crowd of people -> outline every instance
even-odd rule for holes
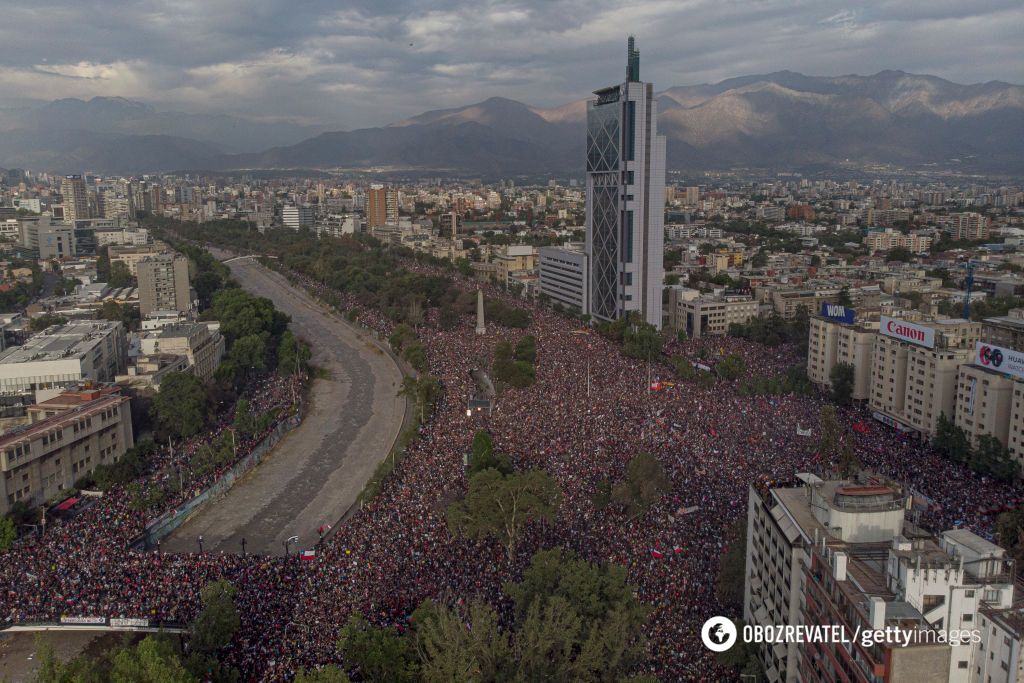
[[[827,463],[817,456],[820,398],[789,395],[740,395],[738,381],[707,385],[675,379],[669,366],[623,356],[618,345],[553,312],[531,306],[532,322],[526,331],[489,324],[485,335],[476,335],[473,315],[448,330],[428,323],[417,328],[433,374],[441,381],[445,393],[378,495],[324,541],[312,563],[278,557],[129,551],[124,542],[145,523],[114,491],[80,518],[21,544],[0,560],[0,574],[8,587],[1,606],[8,621],[55,620],[63,614],[129,616],[186,621],[198,612],[198,591],[207,581],[223,576],[237,585],[242,626],[226,657],[250,680],[288,681],[298,669],[339,661],[338,630],[355,609],[375,623],[407,629],[412,612],[425,598],[501,602],[502,583],[518,578],[536,549],[562,545],[593,561],[622,563],[641,600],[653,608],[647,626],[651,652],[643,671],[665,680],[716,680],[725,676],[712,654],[700,646],[699,628],[706,618],[722,612],[713,590],[728,527],[746,512],[749,486],[786,485],[802,470],[826,474]],[[498,451],[510,455],[518,469],[542,468],[557,481],[562,495],[556,524],[531,523],[511,562],[497,541],[474,541],[453,536],[446,526],[445,507],[467,489],[463,460],[478,429],[488,430]],[[921,521],[936,530],[961,525],[991,538],[993,519],[986,511],[1017,498],[1013,487],[984,480],[882,425],[868,425],[851,409],[838,415],[862,465],[900,482],[933,503]],[[528,333],[537,340],[536,384],[526,389],[504,389],[490,412],[466,412],[467,399],[477,390],[470,371],[489,366],[496,344],[517,341]],[[599,505],[599,490],[622,479],[629,461],[641,451],[656,455],[671,481],[671,491],[644,514],[630,520],[615,506]],[[710,365],[726,354],[743,358],[746,378],[777,375],[801,361],[789,347],[768,348],[738,338],[672,341],[671,352]],[[292,280],[385,337],[394,327],[386,317],[300,273],[288,273]],[[517,307],[529,305],[487,284],[484,293]],[[289,392],[277,385],[276,400],[283,401]],[[461,287],[479,286],[454,276]],[[175,451],[187,459],[188,447]]]

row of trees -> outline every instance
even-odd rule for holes
[[[504,594],[511,607],[511,619],[502,619],[494,608],[479,600],[458,603],[448,596],[423,602],[412,615],[411,628],[403,634],[393,627],[372,625],[359,611],[352,614],[341,631],[338,646],[346,667],[331,666],[300,674],[298,681],[346,681],[350,679],[376,682],[449,681],[651,681],[655,679],[631,675],[648,653],[644,625],[650,610],[636,599],[636,588],[628,583],[625,568],[614,564],[591,564],[570,551],[557,548],[536,552],[519,582],[505,583]]]
[[[942,455],[955,462],[965,465],[976,473],[1004,482],[1013,482],[1020,474],[1019,466],[1009,453],[1006,447],[994,436],[987,434],[980,436],[976,446],[972,446],[970,438],[964,430],[942,414],[937,422],[936,433],[932,440],[933,447]]]
[[[756,317],[745,323],[731,323],[728,329],[728,335],[744,338],[772,347],[778,346],[785,343],[794,344],[802,349],[802,355],[806,354],[809,330],[809,316],[806,308],[801,306],[793,320],[786,320],[776,313],[766,318]]]

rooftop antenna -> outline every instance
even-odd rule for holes
[[[635,47],[635,38],[631,34],[628,38],[627,65],[627,82],[639,82],[640,78],[639,73],[639,52]]]

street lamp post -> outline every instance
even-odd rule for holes
[[[244,557],[246,554],[246,539],[243,537],[241,540],[241,546]]]
[[[198,535],[197,541],[199,549],[200,554],[204,553],[203,552],[203,544],[204,540],[202,535]]]

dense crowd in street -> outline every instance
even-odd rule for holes
[[[738,382],[721,382],[709,387],[674,379],[668,366],[624,357],[615,344],[546,309],[533,308],[530,328],[521,331],[488,324],[487,335],[477,336],[469,314],[452,330],[424,325],[417,332],[445,394],[378,496],[324,542],[315,561],[206,553],[181,555],[127,551],[124,540],[140,532],[144,521],[116,490],[71,523],[46,530],[45,539],[26,541],[0,560],[0,575],[8,589],[0,605],[7,620],[55,620],[61,615],[125,615],[186,621],[197,613],[199,588],[221,575],[238,585],[242,627],[228,656],[252,680],[288,680],[297,668],[338,661],[337,633],[351,612],[358,609],[373,622],[407,628],[412,610],[427,597],[500,603],[502,582],[518,577],[536,549],[562,545],[593,561],[624,564],[641,600],[653,608],[648,624],[651,653],[645,671],[665,680],[717,680],[725,676],[710,653],[700,647],[698,629],[707,617],[723,612],[713,590],[727,527],[746,512],[748,485],[789,485],[802,470],[825,475],[828,464],[816,455],[821,399],[795,396],[741,396]],[[463,461],[477,429],[488,429],[498,450],[511,456],[517,468],[542,468],[557,480],[563,496],[556,524],[531,524],[511,564],[499,543],[453,538],[445,524],[445,507],[466,489]],[[870,470],[897,480],[933,502],[922,521],[936,529],[962,525],[990,537],[993,518],[980,510],[1001,506],[1019,494],[1008,486],[985,481],[879,424],[865,425],[863,414],[842,410],[839,418],[859,460]],[[489,364],[496,343],[516,341],[527,333],[537,339],[536,383],[527,389],[507,389],[499,396],[492,414],[466,412],[466,400],[476,389],[469,371]],[[594,501],[600,486],[621,480],[629,462],[641,450],[654,454],[665,468],[673,488],[650,511],[629,520],[614,506],[599,508]],[[721,355],[736,354],[744,360],[746,377],[775,376],[800,362],[790,347],[770,349],[744,340],[719,338],[671,343],[671,352],[712,365]],[[386,336],[393,325],[379,313],[294,272],[291,280],[345,310],[356,309],[358,322]],[[253,394],[261,411],[290,402],[290,387],[280,379]],[[188,458],[213,432],[176,449],[176,457]],[[517,306],[526,304],[486,285],[484,294]],[[166,474],[168,453],[161,451],[159,471]],[[198,491],[209,482],[195,481],[189,491]]]

